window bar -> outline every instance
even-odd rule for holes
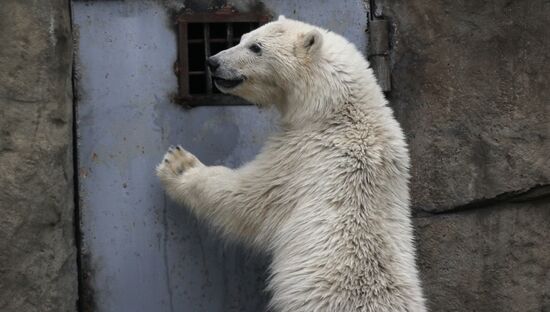
[[[226,24],[227,30],[227,37],[226,35],[227,43],[227,48],[229,48],[233,46],[233,25],[232,23],[228,23]]]
[[[178,54],[179,62],[178,60],[179,84],[180,94],[187,96],[189,95],[189,88],[190,90],[188,72],[189,68],[188,52],[188,47],[187,43],[188,35],[187,31],[188,31],[187,23],[181,22],[179,25],[179,56]]]
[[[210,28],[208,23],[204,23],[204,44],[205,60],[206,62],[206,58],[210,57]],[[207,94],[212,94],[212,83],[211,74],[209,69],[208,66],[204,65],[206,67],[205,70],[206,88]]]

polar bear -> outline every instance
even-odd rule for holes
[[[335,312],[360,311],[369,312],[426,311],[416,265],[409,206],[409,158],[404,136],[367,62],[353,44],[335,33],[301,22],[281,17],[243,36],[238,45],[212,56],[207,62],[216,85],[222,92],[237,95],[259,105],[275,105],[281,114],[281,129],[268,140],[260,154],[251,162],[237,169],[205,165],[180,146],[170,148],[157,168],[157,174],[170,197],[188,208],[200,219],[205,220],[223,236],[243,242],[272,256],[268,289],[271,293],[270,309],[280,312]]]

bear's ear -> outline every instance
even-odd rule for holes
[[[286,20],[286,17],[283,15],[279,15],[277,22],[278,21],[282,21]]]
[[[298,43],[300,47],[305,53],[311,55],[315,54],[321,47],[323,42],[323,37],[321,33],[316,29],[310,31],[299,36],[299,41]]]

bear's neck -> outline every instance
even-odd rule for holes
[[[332,64],[328,66],[321,66],[304,74],[303,78],[294,82],[294,86],[289,90],[294,90],[287,94],[283,102],[278,105],[282,118],[282,125],[286,128],[301,128],[308,125],[325,121],[333,118],[335,114],[342,111],[343,106],[350,105],[366,106],[371,108],[382,107],[386,105],[385,97],[372,72],[365,60],[364,66],[353,67],[349,66],[336,66]]]

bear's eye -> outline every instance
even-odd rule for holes
[[[249,46],[249,50],[257,54],[260,54],[262,50],[259,44],[253,43],[255,44],[253,44]]]

